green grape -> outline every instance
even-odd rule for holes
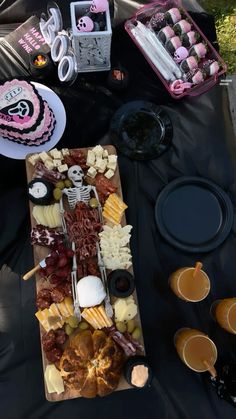
[[[56,200],[60,200],[60,199],[62,196],[62,190],[58,188],[55,188],[53,191],[53,195],[55,199]]]
[[[140,327],[135,327],[135,328],[132,333],[132,337],[137,340],[141,337],[141,331]]]
[[[119,332],[123,333],[127,330],[126,327],[126,326],[124,322],[117,322],[116,325],[116,327]]]
[[[92,198],[89,200],[89,204],[91,208],[97,208],[98,206],[98,200],[96,198]]]
[[[80,330],[85,330],[89,328],[89,326],[87,322],[83,321],[81,322],[80,322],[78,327],[79,327]]]
[[[66,324],[65,328],[65,332],[68,336],[72,334],[71,333],[75,330],[68,324]]]
[[[58,181],[55,186],[55,187],[60,189],[64,189],[65,185],[64,181]]]
[[[78,318],[77,318],[74,316],[70,316],[69,318],[68,316],[67,323],[69,324],[71,328],[77,328],[79,324]]]
[[[127,329],[128,333],[132,333],[134,331],[135,327],[135,323],[133,319],[129,320],[128,319],[127,325]]]
[[[64,182],[66,188],[69,188],[73,186],[73,184],[71,180],[69,179],[65,179]]]

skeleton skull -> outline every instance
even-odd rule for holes
[[[187,49],[184,47],[181,47],[177,48],[177,49],[174,54],[174,59],[176,63],[180,63],[182,61],[186,58],[187,58],[189,54]]]
[[[9,115],[17,115],[21,117],[23,117],[29,115],[30,111],[29,106],[26,101],[19,101],[19,103],[14,107],[9,109],[8,112]]]
[[[79,19],[78,20],[77,29],[81,32],[91,32],[93,29],[94,25],[93,21],[90,17],[86,16],[84,16]]]
[[[97,13],[104,12],[108,10],[108,5],[109,7],[108,0],[93,0],[91,5],[90,8],[90,12]]]
[[[72,182],[74,186],[79,187],[81,186],[83,181],[84,173],[80,166],[78,165],[73,165],[75,166],[71,166],[68,171],[68,177]]]

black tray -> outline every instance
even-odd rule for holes
[[[233,207],[231,201],[225,192],[218,186],[209,180],[199,177],[180,177],[167,185],[158,196],[155,207],[155,215],[157,226],[161,234],[169,243],[178,248],[188,252],[207,252],[213,250],[223,242],[230,232],[233,222]]]
[[[146,101],[132,101],[134,102],[129,102],[119,108],[114,115],[111,121],[110,128],[110,138],[120,152],[132,159],[139,160],[146,160],[153,159],[159,156],[168,148],[171,143],[173,132],[171,120],[165,111],[159,106],[153,103]]]

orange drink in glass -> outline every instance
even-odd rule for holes
[[[201,301],[206,298],[209,293],[210,289],[210,281],[208,275],[201,269],[197,269],[193,267],[183,267],[171,274],[169,280],[169,284],[173,292],[180,298],[186,301],[191,302],[197,302]]]
[[[217,359],[217,349],[213,341],[204,333],[196,329],[184,328],[177,331],[175,335],[174,340],[175,346],[179,356],[184,363],[192,370],[198,372],[202,372],[209,371],[211,375],[215,377],[217,375],[215,370],[214,365]]]
[[[222,328],[229,332],[229,333],[236,334],[236,298],[235,297],[231,298],[228,298],[220,300],[212,304],[215,305],[214,310],[214,315],[216,320]]]

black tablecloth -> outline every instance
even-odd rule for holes
[[[145,162],[132,161],[119,154],[119,164],[124,200],[128,205],[127,222],[133,225],[131,247],[146,350],[156,378],[151,388],[116,392],[107,397],[88,400],[81,398],[63,402],[51,403],[45,400],[38,324],[35,314],[35,279],[26,282],[22,281],[21,275],[33,266],[32,248],[29,241],[30,226],[28,202],[26,194],[26,178],[24,162],[0,156],[0,175],[1,183],[0,206],[0,385],[1,415],[2,419],[19,419],[110,418],[209,419],[223,418],[231,419],[235,418],[235,409],[229,404],[219,399],[207,379],[207,374],[197,374],[188,369],[179,359],[173,344],[173,335],[178,328],[187,326],[197,328],[207,333],[215,341],[221,359],[235,361],[236,337],[225,332],[212,321],[209,312],[210,304],[217,298],[235,296],[235,265],[236,237],[233,231],[221,246],[208,254],[190,254],[177,250],[162,239],[155,224],[154,209],[156,198],[165,185],[174,179],[184,175],[201,176],[214,181],[228,193],[235,207],[236,204],[236,151],[225,88],[217,86],[202,96],[175,101],[167,94],[154,73],[121,27],[114,29],[112,48],[112,64],[122,63],[130,72],[130,84],[127,91],[114,94],[107,88],[105,72],[79,77],[74,85],[64,87],[55,82],[50,84],[62,99],[67,113],[67,124],[65,132],[57,147],[79,147],[110,143],[108,130],[111,117],[120,105],[130,100],[141,99],[149,100],[164,107],[172,119],[174,129],[173,146],[159,158]],[[208,297],[200,303],[190,304],[183,302],[172,294],[167,283],[169,274],[179,267],[193,265],[197,259],[202,261],[211,281],[211,291]],[[195,14],[195,18],[211,41],[215,41],[214,25],[210,16]],[[3,12],[0,21],[4,23],[10,21],[10,15]]]

